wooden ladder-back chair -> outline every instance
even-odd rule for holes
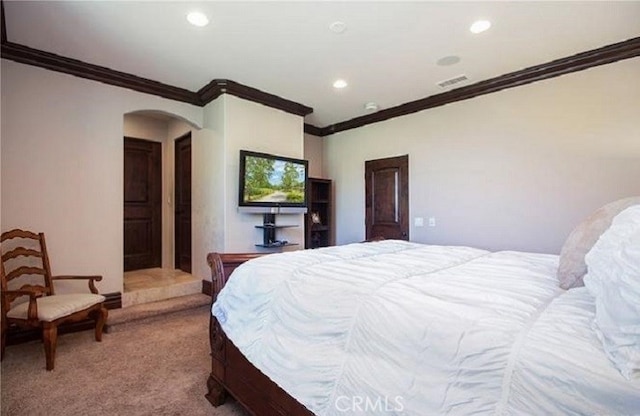
[[[47,371],[53,370],[54,366],[58,327],[61,323],[74,322],[90,319],[95,320],[95,340],[101,342],[103,329],[108,314],[104,304],[105,297],[98,294],[94,281],[100,281],[103,276],[52,276],[46,247],[44,234],[15,229],[1,234],[0,240],[2,244],[1,281],[2,322],[1,331],[1,358],[4,359],[7,331],[13,326],[41,329],[45,350]],[[54,294],[54,282],[61,280],[87,280],[90,293]]]

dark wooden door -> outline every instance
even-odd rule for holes
[[[191,273],[191,132],[177,139],[175,143],[175,268]]]
[[[398,239],[409,240],[409,208],[408,155],[368,161],[365,162],[365,186],[366,200],[365,207],[366,239],[381,237],[388,239]]]
[[[126,271],[157,267],[161,267],[162,227],[162,189],[161,143],[126,137],[124,141],[124,270]]]

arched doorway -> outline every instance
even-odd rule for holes
[[[124,114],[123,121],[124,184],[123,188],[124,266],[124,281],[123,306],[159,300],[175,296],[201,292],[201,282],[189,273],[191,269],[181,270],[175,265],[176,252],[176,224],[178,205],[176,199],[176,164],[176,140],[190,133],[198,127],[180,117],[164,112],[149,110],[143,110]],[[180,209],[184,209],[185,195],[183,191]],[[191,255],[185,252],[182,257]]]

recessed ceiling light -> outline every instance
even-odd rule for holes
[[[329,29],[333,32],[337,34],[341,34],[345,31],[347,27],[346,23],[345,23],[341,21],[335,21],[329,25]]]
[[[471,25],[469,29],[471,32],[477,34],[483,32],[487,30],[491,27],[491,22],[490,22],[486,20],[478,20]]]
[[[187,14],[187,20],[193,25],[199,27],[203,27],[209,24],[209,20],[207,16],[204,13],[195,11]]]
[[[346,87],[347,87],[348,83],[344,80],[342,79],[338,79],[333,83],[333,87],[337,89],[342,89]]]
[[[450,66],[459,63],[461,59],[459,56],[452,55],[450,56],[446,56],[441,58],[436,61],[436,64],[440,66]]]

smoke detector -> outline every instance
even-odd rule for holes
[[[341,21],[333,21],[329,26],[330,31],[337,34],[341,34],[345,32],[347,28],[347,24]]]

